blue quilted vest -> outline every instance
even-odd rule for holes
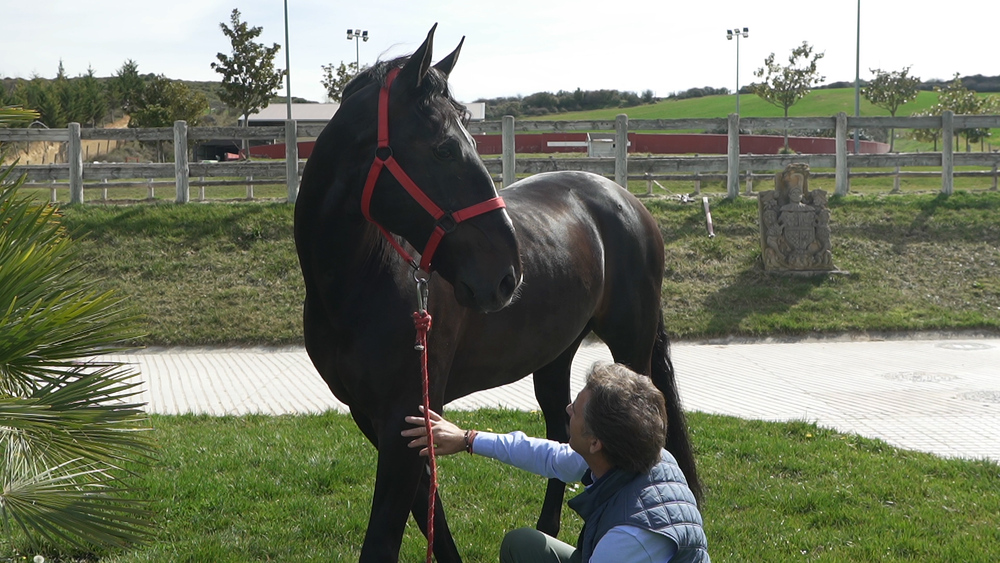
[[[648,473],[638,475],[616,470],[567,503],[583,518],[585,524],[578,541],[576,554],[584,563],[589,560],[598,541],[613,527],[626,524],[666,536],[679,546],[670,563],[709,563],[707,540],[702,527],[702,519],[694,497],[682,472],[671,454],[663,449],[660,460]]]

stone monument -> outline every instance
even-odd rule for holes
[[[832,259],[830,235],[830,212],[827,206],[827,193],[822,190],[808,190],[809,166],[803,163],[793,163],[775,177],[775,190],[759,192],[758,201],[762,256],[765,271],[772,272],[804,275],[837,272]]]

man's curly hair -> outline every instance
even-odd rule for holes
[[[598,363],[593,368],[584,387],[592,392],[584,412],[585,430],[600,440],[607,460],[614,466],[633,473],[646,473],[659,459],[667,437],[667,416],[664,397],[649,378],[638,374],[623,365]]]

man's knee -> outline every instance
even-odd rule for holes
[[[571,546],[534,529],[525,527],[516,529],[506,534],[501,544],[500,557],[501,563],[524,563],[547,562],[555,563],[567,560],[573,550]]]

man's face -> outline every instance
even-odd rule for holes
[[[585,388],[579,393],[574,401],[567,406],[566,410],[569,416],[569,443],[574,450],[582,455],[586,455],[590,453],[592,443],[594,439],[586,430],[584,415],[585,409],[591,395],[591,391]]]

